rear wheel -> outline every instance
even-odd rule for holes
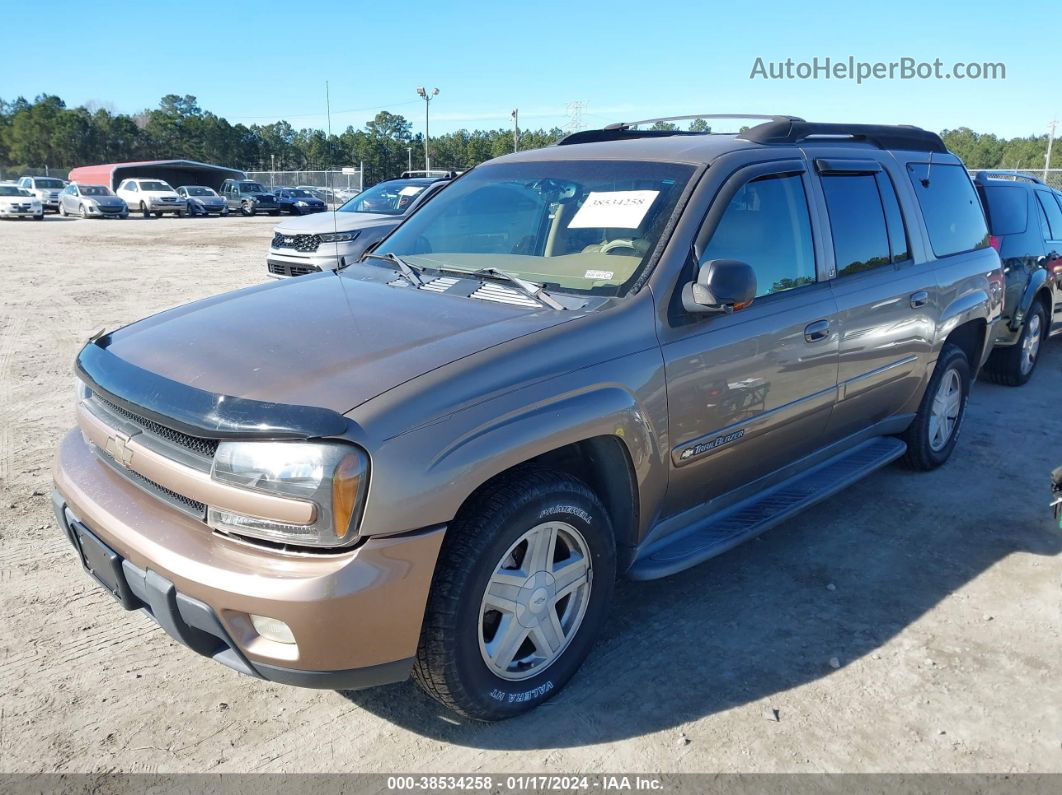
[[[1011,346],[995,350],[986,365],[986,370],[990,378],[997,383],[1012,386],[1021,386],[1031,378],[1036,366],[1046,324],[1046,315],[1043,304],[1037,300],[1029,310],[1017,343]]]
[[[524,468],[487,487],[448,529],[429,599],[413,676],[428,694],[456,712],[478,720],[500,720],[528,711],[558,692],[582,664],[605,618],[615,577],[615,544],[609,518],[598,498],[582,483],[566,474]]]
[[[949,343],[944,345],[933,374],[928,384],[915,419],[902,437],[908,446],[903,462],[910,468],[922,470],[931,470],[945,463],[951,455],[958,438],[964,416],[971,383],[970,365],[964,352],[959,347]]]

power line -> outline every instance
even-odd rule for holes
[[[291,119],[318,117],[322,115],[319,111],[315,113],[297,114],[289,114],[283,113],[264,115],[251,116],[243,115],[233,115],[229,118],[240,120],[253,119],[272,119],[277,121]],[[360,108],[340,110],[333,111],[333,115],[362,112],[374,110],[385,110],[391,108],[415,104],[420,100],[409,101],[397,102]]]

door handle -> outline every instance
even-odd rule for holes
[[[913,293],[910,297],[910,306],[913,308],[918,308],[926,305],[928,301],[928,292],[923,290]]]
[[[804,332],[805,341],[808,343],[813,343],[827,339],[830,335],[830,320],[823,319],[812,323],[806,326]]]

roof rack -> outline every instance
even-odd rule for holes
[[[794,121],[803,121],[797,117],[781,115],[741,114],[693,114],[687,115],[654,118],[636,121],[611,123],[600,129],[583,130],[572,133],[558,141],[556,145],[563,145],[642,138],[697,135],[707,134],[702,132],[686,130],[635,130],[640,125],[681,121],[690,121],[698,119],[739,119],[762,120],[775,122]]]
[[[987,169],[976,172],[975,181],[979,184],[985,184],[988,180],[1003,177],[1008,177],[1015,180],[1024,179],[1039,184],[1045,184],[1042,180],[1032,175],[1010,170],[994,170]]]
[[[751,128],[738,137],[760,144],[793,144],[816,138],[843,138],[869,142],[883,149],[900,149],[944,153],[948,151],[940,136],[935,133],[910,125],[891,125],[824,123],[809,122],[797,119],[771,121]]]

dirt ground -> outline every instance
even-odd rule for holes
[[[1062,462],[1062,341],[1049,344],[1034,380],[1022,390],[978,384],[956,453],[946,468],[925,475],[888,468],[782,527],[713,561],[666,580],[621,586],[601,642],[566,691],[529,716],[497,725],[470,724],[445,713],[410,683],[354,693],[295,689],[244,678],[179,646],[142,614],[124,612],[82,572],[50,513],[51,455],[61,434],[72,425],[72,358],[88,335],[178,304],[265,279],[264,256],[275,218],[66,221],[50,215],[42,222],[0,222],[0,734],[0,772],[100,771],[618,772],[1062,771],[1062,536],[1048,516],[1048,472]]]

